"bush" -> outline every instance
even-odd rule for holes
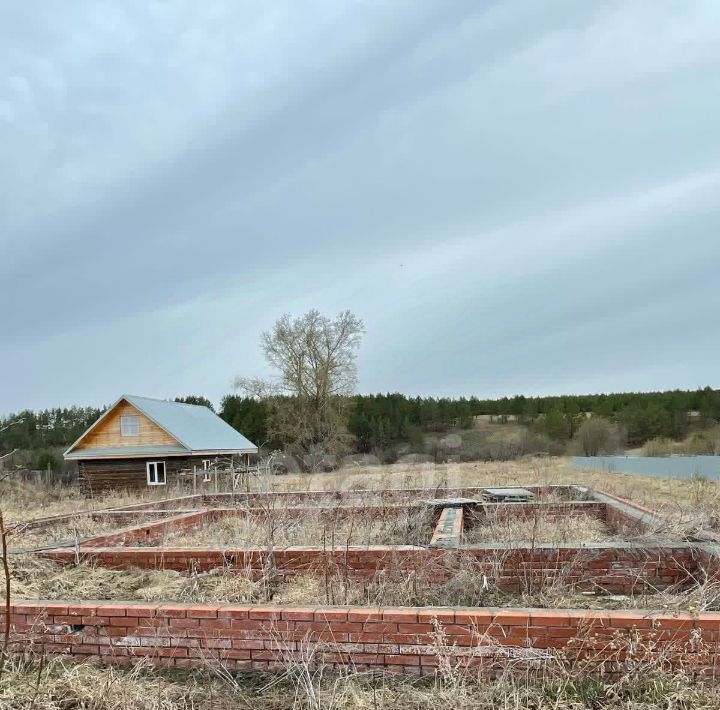
[[[585,456],[595,456],[615,453],[621,448],[622,436],[620,428],[614,423],[601,417],[593,416],[582,423],[575,436],[574,443]]]
[[[551,440],[548,444],[547,449],[547,453],[552,456],[564,456],[567,451],[567,446],[566,442],[555,440]]]

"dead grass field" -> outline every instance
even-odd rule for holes
[[[384,674],[335,674],[311,669],[307,652],[287,657],[287,671],[283,676],[241,675],[208,670],[167,673],[149,668],[142,661],[134,669],[116,669],[52,659],[40,667],[18,660],[0,676],[0,709],[50,710],[228,710],[232,708],[406,710],[514,710],[651,709],[708,710],[720,707],[720,687],[690,678],[691,667],[671,675],[637,653],[617,680],[590,678],[581,667],[568,669],[552,659],[542,668],[519,675],[507,673],[494,680],[477,680],[442,664],[437,679],[421,681]],[[25,555],[12,555],[12,593],[14,598],[262,602],[281,604],[366,603],[376,605],[442,604],[677,609],[695,611],[720,609],[720,585],[710,582],[686,592],[674,590],[630,597],[582,594],[559,580],[540,589],[525,589],[514,595],[501,594],[490,579],[484,579],[470,563],[460,561],[447,582],[431,585],[423,569],[411,574],[395,570],[379,579],[356,582],[334,572],[325,578],[301,576],[285,582],[271,577],[255,581],[243,570],[221,570],[205,576],[142,570],[114,571],[83,564],[66,567]],[[318,490],[573,483],[588,485],[659,510],[680,530],[717,526],[720,492],[718,485],[701,479],[688,481],[576,470],[567,459],[535,459],[514,462],[403,466],[347,469],[331,474],[285,476],[251,481],[252,490]],[[174,488],[108,495],[89,500],[70,489],[47,489],[4,482],[0,486],[0,504],[11,522],[70,512],[120,506],[187,493]]]
[[[72,513],[96,511],[171,497],[175,495],[188,495],[187,491],[174,486],[148,488],[137,491],[114,491],[95,497],[85,497],[77,487],[37,485],[21,483],[10,480],[0,481],[0,504],[8,524],[34,520],[41,518]]]
[[[374,490],[385,488],[429,488],[442,487],[537,484],[577,484],[590,486],[666,512],[695,510],[714,514],[720,507],[720,484],[702,479],[690,480],[671,479],[584,470],[575,467],[570,459],[529,457],[518,461],[481,463],[393,465],[373,467],[348,467],[332,473],[283,475],[270,477],[262,476],[251,479],[249,489],[253,491]],[[2,506],[8,522],[27,520],[52,515],[122,506],[180,495],[188,495],[191,491],[171,485],[137,491],[120,491],[88,499],[75,488],[41,487],[4,480],[0,485]]]
[[[318,546],[425,545],[429,543],[433,530],[432,512],[427,509],[394,510],[378,513],[308,510],[299,516],[279,507],[261,516],[226,517],[209,523],[199,529],[184,534],[167,536],[163,544],[172,547],[255,547],[280,549],[293,546]]]
[[[640,504],[655,508],[662,507],[671,509],[678,506],[693,506],[720,501],[720,485],[711,481],[670,479],[586,470],[574,466],[569,458],[545,458],[530,457],[517,461],[437,464],[395,465],[365,468],[346,468],[331,474],[290,475],[273,477],[268,483],[261,482],[256,487],[274,490],[357,490],[387,488],[418,488],[533,484],[560,485],[575,484],[585,485],[631,499]]]
[[[395,465],[365,468],[346,468],[332,474],[278,476],[269,480],[255,482],[258,487],[274,490],[366,490],[382,488],[420,488],[472,486],[549,485],[580,484],[631,500],[659,512],[667,521],[666,530],[675,534],[685,534],[704,528],[720,530],[720,484],[700,477],[692,480],[673,479],[586,470],[574,466],[569,458],[528,457],[517,461],[482,463]]]
[[[514,545],[544,543],[554,544],[600,542],[619,539],[605,523],[594,516],[586,514],[570,515],[561,517],[549,516],[540,511],[536,515],[525,517],[516,517],[506,513],[494,514],[467,515],[465,521],[464,544],[468,545],[497,542]]]

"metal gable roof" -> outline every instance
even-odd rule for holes
[[[175,454],[183,452],[191,453],[195,452],[219,454],[226,453],[254,453],[258,450],[256,446],[207,407],[130,395],[123,395],[88,429],[68,449],[64,455],[65,459],[110,456],[127,456],[131,454]],[[105,419],[122,401],[126,401],[177,440],[178,446],[157,446],[125,447],[102,449],[84,449],[75,451],[75,447],[85,438],[87,434]]]
[[[126,395],[121,398],[127,401],[165,430],[191,451],[257,451],[257,446],[251,442],[208,408],[204,406]]]

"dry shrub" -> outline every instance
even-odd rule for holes
[[[251,569],[232,569],[220,568],[207,573],[190,575],[178,595],[178,600],[207,603],[211,602],[230,603],[243,603],[266,602],[272,599],[276,585],[272,572],[258,578]]]
[[[544,457],[528,457],[516,461],[405,465],[399,464],[377,467],[349,467],[327,474],[272,476],[252,476],[249,482],[249,491],[295,491],[324,490],[329,492],[352,489],[361,486],[369,492],[385,488],[423,488],[477,486],[500,486],[533,484],[552,485],[577,484],[588,486],[630,499],[652,508],[663,506],[693,507],[693,491],[686,480],[577,469],[568,458]],[[4,481],[0,483],[0,499],[9,522],[31,519],[44,516],[110,507],[118,507],[190,493],[189,489],[172,486],[131,491],[117,491],[87,499],[76,488],[60,487]],[[720,490],[718,482],[709,482],[716,496]],[[228,490],[223,480],[221,490]]]
[[[643,448],[642,452],[644,456],[655,457],[667,457],[673,454],[674,450],[674,442],[670,439],[666,437],[657,437],[646,442]]]
[[[280,651],[285,672],[260,686],[257,691],[271,708],[283,707],[343,710],[354,708],[380,709],[487,710],[501,708],[505,710],[579,710],[583,708],[648,710],[662,707],[670,710],[715,708],[720,698],[718,686],[693,677],[692,657],[678,664],[677,654],[687,652],[689,644],[673,642],[661,648],[653,641],[645,641],[635,632],[628,634],[618,631],[612,643],[609,663],[601,664],[600,659],[608,656],[608,647],[596,652],[597,641],[588,630],[582,631],[579,640],[583,649],[577,662],[567,664],[562,651],[507,645],[490,636],[478,634],[475,645],[459,648],[438,622],[429,653],[437,658],[436,674],[429,678],[415,679],[381,671],[361,674],[350,668],[332,669],[323,662],[329,653],[331,658],[337,649],[332,642],[299,642],[295,650]],[[252,705],[252,697],[234,674],[220,670],[219,674],[244,704]],[[705,647],[701,638],[690,641],[693,652],[702,654]],[[489,670],[495,677],[489,678],[483,672]]]
[[[304,605],[308,604],[394,606],[517,606],[559,608],[589,608],[606,609],[637,608],[696,612],[720,610],[720,581],[712,574],[706,577],[688,572],[688,582],[662,590],[651,589],[645,580],[638,579],[638,592],[632,595],[607,594],[600,590],[587,592],[588,580],[579,588],[568,572],[582,563],[582,558],[540,577],[519,573],[517,589],[507,589],[500,574],[504,564],[504,554],[498,553],[490,565],[482,565],[470,555],[451,555],[424,563],[415,569],[388,568],[369,578],[359,578],[350,574],[340,565],[330,565],[323,572],[293,576],[283,583],[277,571],[269,567],[262,576],[250,569],[220,568],[206,573],[184,574],[169,570],[111,570],[84,562],[77,566],[66,566],[29,555],[13,556],[11,592],[15,599],[51,599],[251,603],[269,603],[281,605]]]
[[[635,538],[648,542],[654,542],[702,539],[705,533],[710,533],[710,540],[719,541],[716,534],[713,539],[713,533],[720,532],[720,491],[717,483],[701,475],[695,475],[688,480],[683,481],[685,500],[664,503],[656,508],[657,514],[648,528]]]

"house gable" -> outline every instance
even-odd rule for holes
[[[179,441],[127,401],[121,400],[71,448],[72,452],[87,449],[115,449],[158,446],[183,446]],[[137,436],[122,436],[121,431],[121,417],[127,415],[138,416],[139,432]]]

